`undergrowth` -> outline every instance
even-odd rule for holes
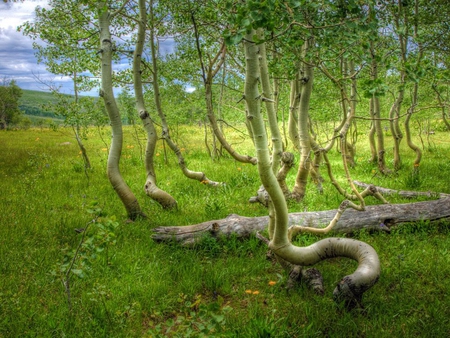
[[[69,129],[0,132],[2,151],[0,162],[1,201],[0,208],[0,337],[355,337],[410,337],[414,336],[443,337],[450,335],[450,226],[448,222],[420,222],[394,227],[390,234],[361,231],[351,236],[370,243],[380,255],[382,273],[378,284],[365,295],[364,308],[346,312],[333,303],[331,294],[336,282],[355,268],[355,262],[344,259],[332,259],[316,265],[323,273],[326,292],[321,298],[302,285],[288,291],[286,287],[286,275],[277,263],[266,258],[267,247],[255,238],[243,239],[233,237],[216,240],[208,237],[192,248],[184,248],[175,243],[157,244],[151,238],[151,229],[160,226],[196,224],[207,220],[223,218],[232,213],[250,217],[266,215],[267,211],[257,204],[249,204],[248,199],[260,188],[256,167],[237,163],[228,157],[211,160],[203,149],[201,131],[180,128],[178,136],[190,169],[204,171],[209,178],[227,183],[216,189],[183,178],[174,158],[159,142],[155,159],[159,186],[177,198],[179,209],[167,212],[146,197],[143,188],[145,173],[139,146],[132,142],[124,144],[121,168],[124,178],[135,193],[148,218],[131,223],[126,222],[125,212],[105,176],[107,150],[96,129],[90,130],[85,143],[93,165],[86,178],[79,152]],[[363,144],[358,147],[357,167],[351,171],[355,179],[394,189],[412,189],[450,193],[448,144],[438,142],[447,135],[436,133],[432,153],[425,150],[419,177],[410,177],[413,155],[403,148],[403,169],[388,177],[376,174],[376,164],[367,162],[368,154]],[[289,203],[291,211],[316,211],[336,208],[342,200],[328,181],[324,182],[324,194],[318,194],[312,184],[308,188],[306,198],[301,204]],[[330,157],[337,178],[341,178],[340,157],[334,150]],[[297,245],[309,245],[320,238],[313,235],[305,235],[297,239]],[[70,268],[70,307],[64,280]],[[252,154],[251,145],[240,144],[240,151]],[[407,203],[398,196],[389,197],[391,203]],[[126,140],[133,140],[131,128],[126,130]],[[287,181],[291,187],[295,176],[291,173]],[[370,197],[366,204],[380,203]]]

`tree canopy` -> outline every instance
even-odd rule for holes
[[[19,107],[19,100],[22,95],[22,90],[17,85],[14,80],[3,79],[3,81],[0,86],[0,129],[6,129],[10,123],[16,123],[21,113]]]

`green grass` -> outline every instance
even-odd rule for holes
[[[355,268],[355,262],[337,258],[317,265],[324,275],[326,294],[319,298],[303,285],[286,292],[286,277],[279,265],[266,259],[266,248],[255,238],[243,240],[232,238],[219,242],[207,238],[194,248],[183,248],[173,243],[159,244],[151,241],[151,228],[163,225],[186,225],[225,217],[232,212],[246,216],[266,215],[266,209],[247,202],[260,186],[255,166],[239,164],[227,157],[212,162],[205,153],[201,127],[180,127],[174,138],[183,149],[190,170],[203,170],[210,179],[226,182],[225,186],[215,189],[182,177],[173,154],[168,154],[166,164],[163,145],[159,142],[156,163],[159,185],[177,198],[179,210],[164,211],[143,192],[145,176],[140,147],[130,128],[126,128],[121,171],[149,218],[127,224],[124,210],[105,176],[107,153],[97,131],[90,129],[86,145],[93,167],[86,180],[81,156],[69,129],[0,132],[1,155],[0,160],[0,337],[213,337],[410,337],[414,336],[443,337],[450,335],[450,227],[448,222],[430,223],[425,221],[395,228],[391,234],[359,232],[353,236],[369,243],[378,251],[383,268],[379,283],[364,296],[365,309],[346,312],[333,303],[331,293],[337,281]],[[396,175],[385,177],[374,174],[375,166],[367,161],[367,148],[362,140],[358,146],[358,166],[351,171],[354,179],[396,189],[404,189],[411,183],[417,190],[450,192],[448,149],[448,134],[437,132],[425,149],[418,179],[410,180],[413,155],[403,144],[402,155],[404,166]],[[103,232],[91,225],[86,234],[87,239],[92,238],[92,246],[84,249],[76,263],[86,272],[83,278],[71,277],[72,312],[68,308],[66,292],[61,282],[59,270],[83,237],[73,229],[84,227],[93,217],[88,210],[94,200],[107,216],[116,218],[119,227],[109,229],[106,250],[98,250]],[[309,185],[306,200],[299,204],[290,204],[292,211],[335,209],[342,200],[328,182],[324,182],[324,195],[316,194],[314,186]],[[240,137],[231,135],[229,139],[236,144],[239,151],[253,153],[249,142],[241,143]],[[334,149],[330,158],[340,181],[344,182],[338,155]],[[320,237],[305,234],[297,243],[308,246]],[[104,128],[102,137],[109,139],[110,131]],[[288,180],[291,186],[295,177],[293,172]],[[407,202],[394,196],[392,202]],[[370,197],[366,204],[379,203]],[[269,281],[278,282],[270,287]]]

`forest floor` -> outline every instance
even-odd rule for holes
[[[190,249],[174,243],[156,243],[151,238],[152,229],[161,226],[194,224],[213,219],[221,219],[232,213],[250,217],[267,215],[267,210],[259,204],[249,204],[248,199],[255,194],[260,185],[256,166],[237,163],[228,156],[211,160],[204,145],[203,126],[179,126],[171,136],[179,145],[190,169],[205,172],[210,179],[227,183],[215,188],[183,178],[173,154],[159,140],[155,160],[159,186],[173,195],[178,202],[178,210],[166,211],[145,195],[144,134],[126,126],[121,167],[122,175],[135,194],[148,218],[127,222],[124,209],[109,183],[105,174],[110,132],[107,128],[89,130],[85,142],[93,168],[85,173],[82,159],[70,129],[33,129],[25,131],[0,131],[1,150],[0,163],[0,337],[345,337],[445,337],[450,335],[450,222],[420,222],[393,227],[390,233],[361,231],[348,235],[373,245],[380,257],[382,272],[379,282],[364,295],[363,308],[346,311],[332,301],[332,291],[336,283],[355,268],[356,263],[347,259],[331,259],[316,266],[324,275],[325,295],[320,297],[303,285],[287,291],[285,273],[275,261],[266,258],[266,246],[254,237],[245,240],[232,237],[218,241],[209,237]],[[356,168],[350,170],[353,179],[387,188],[450,193],[449,133],[437,132],[415,141],[423,148],[423,158],[418,175],[413,173],[412,162],[414,154],[402,143],[403,168],[388,177],[377,174],[376,165],[370,162],[367,142],[361,134],[357,148]],[[343,199],[329,182],[324,168],[324,194],[319,194],[313,184],[309,185],[305,200],[300,203],[289,202],[291,212],[335,209]],[[226,131],[230,142],[241,152],[253,155],[252,144],[230,129]],[[334,148],[330,155],[335,177],[345,185],[339,153]],[[305,234],[296,239],[296,245],[307,246],[322,237]],[[390,203],[405,203],[410,201],[391,195]],[[292,187],[295,177],[294,171],[288,178],[288,185]],[[386,141],[388,167],[392,152]],[[381,203],[373,198],[367,198],[367,205]]]

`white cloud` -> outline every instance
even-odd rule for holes
[[[52,82],[57,85],[61,85],[63,92],[69,93],[73,92],[72,87],[72,80],[68,77],[64,77],[56,76],[48,72],[44,64],[38,64],[32,46],[32,40],[21,33],[17,31],[17,27],[27,21],[32,21],[34,18],[34,11],[37,6],[44,7],[48,7],[48,1],[27,1],[20,2],[0,2],[0,78],[8,78],[16,80],[19,86],[24,89],[41,90],[49,90],[35,78],[38,77],[43,81],[48,82]]]
[[[48,7],[48,1],[42,1],[36,0],[34,1],[12,2],[0,2],[0,28],[11,28],[16,29],[16,27],[27,21],[34,19],[34,11],[37,6],[44,7]]]

